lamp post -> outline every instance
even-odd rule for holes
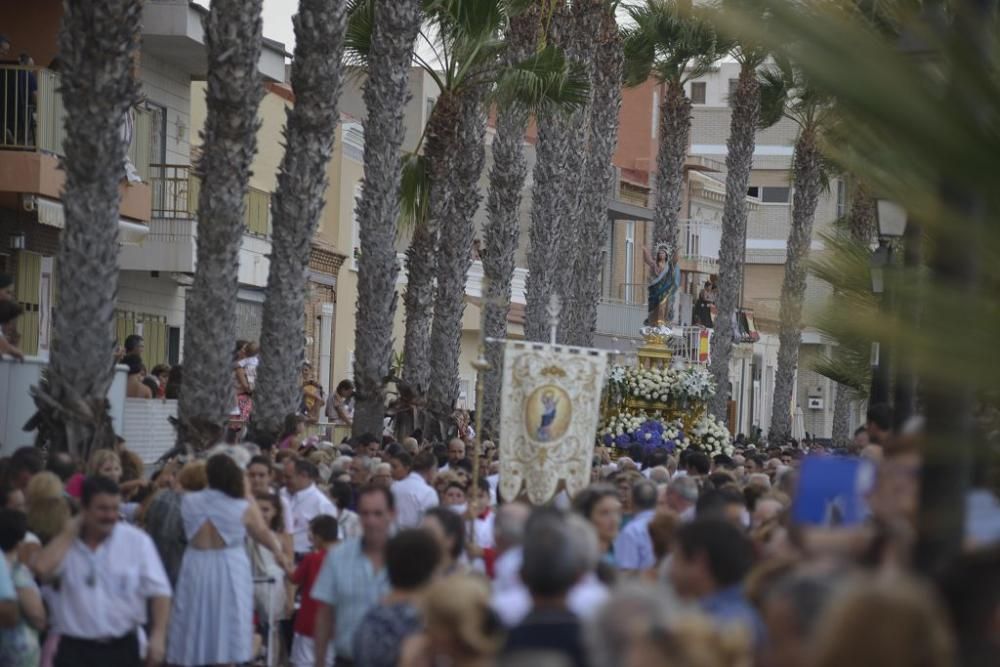
[[[887,289],[886,274],[892,267],[894,242],[905,234],[907,223],[907,214],[903,207],[889,200],[879,199],[876,203],[876,217],[878,228],[879,245],[873,253],[871,260],[871,269],[872,291],[880,300],[880,312],[887,314],[891,313],[893,308],[893,295],[891,289]],[[872,343],[872,380],[869,398],[869,405],[889,403],[890,389],[891,351],[884,341],[877,341]]]

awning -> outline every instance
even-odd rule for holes
[[[62,229],[65,225],[65,215],[64,208],[61,202],[43,197],[36,197],[36,207],[39,223]],[[119,245],[141,245],[149,232],[149,228],[145,224],[125,219],[119,219]]]

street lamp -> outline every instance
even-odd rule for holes
[[[890,200],[879,198],[876,202],[876,218],[878,229],[879,243],[871,258],[870,267],[873,294],[880,298],[880,309],[884,314],[891,310],[891,294],[886,294],[885,271],[892,266],[893,243],[903,237],[907,229],[907,214],[905,208]],[[890,373],[890,349],[875,340],[872,344],[871,362],[872,366],[872,379],[869,400],[870,405],[889,403]]]
[[[877,199],[876,216],[877,221],[879,238],[888,240],[897,239],[901,237],[905,234],[907,226],[907,212],[902,206],[890,200],[882,199]]]

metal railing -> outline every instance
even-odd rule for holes
[[[602,299],[597,305],[597,319],[595,332],[602,335],[621,338],[637,338],[641,337],[640,331],[647,316],[647,310],[645,305],[636,305],[608,299]]]
[[[680,233],[680,253],[683,258],[713,263],[718,262],[721,245],[721,224],[713,222],[692,220],[682,222]]]
[[[193,177],[190,173],[190,167],[186,165],[150,165],[150,171],[151,175],[150,180],[152,199],[152,217],[163,219],[191,219],[198,203],[193,197],[192,182]]]
[[[164,211],[170,216],[194,219],[197,209],[201,185],[200,179],[192,173],[189,166],[169,165],[157,165],[156,168],[163,170],[162,185],[158,186],[154,178],[153,189],[154,193],[153,218],[158,217],[156,188],[162,187]],[[268,238],[272,232],[270,211],[271,193],[250,187],[245,200],[244,222],[247,233]],[[181,184],[182,172],[187,174],[187,186]],[[186,197],[181,195],[183,187],[186,187]],[[170,175],[174,174],[172,181]]]
[[[706,365],[709,361],[709,343],[711,331],[699,326],[673,327],[675,335],[671,340],[671,349],[675,359],[680,359],[690,365]]]
[[[58,73],[47,69],[28,66],[0,65],[0,150],[42,151],[58,155],[64,155],[65,128],[66,112],[59,90],[60,78]],[[134,129],[128,155],[140,176],[147,181],[150,177],[150,160],[152,152],[152,114],[140,108],[133,109]]]

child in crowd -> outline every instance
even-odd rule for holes
[[[313,636],[317,603],[311,599],[311,590],[321,570],[327,551],[337,545],[338,537],[338,523],[335,517],[328,515],[320,515],[313,518],[309,523],[310,540],[314,550],[303,558],[292,577],[292,582],[301,589],[301,605],[295,618],[291,660],[292,667],[314,667],[314,651]],[[326,665],[330,667],[334,664],[335,652],[331,642],[326,654]]]

